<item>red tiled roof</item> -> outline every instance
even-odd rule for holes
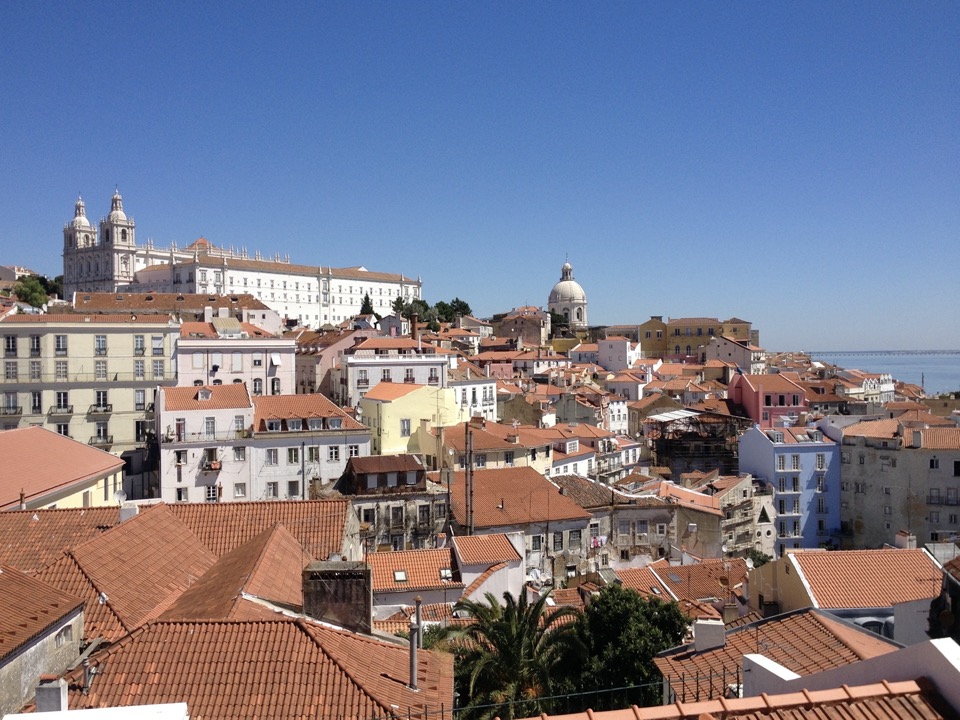
[[[64,436],[43,427],[26,427],[0,432],[0,455],[3,459],[3,471],[0,475],[0,509],[19,508],[20,492],[24,493],[26,502],[36,501],[51,492],[58,490],[79,489],[120,471],[125,463],[119,457]]]
[[[436,549],[414,550],[369,553],[366,559],[372,570],[374,592],[399,592],[451,588],[463,589],[464,585],[454,571],[452,550],[448,548]],[[451,579],[445,580],[440,571],[451,571]]]
[[[248,616],[251,608],[241,603],[244,595],[252,595],[292,609],[303,608],[302,573],[304,567],[313,560],[303,549],[299,543],[280,523],[279,524],[264,531],[249,541],[221,557],[208,571],[186,590],[163,615],[164,619],[190,620],[195,619],[235,619],[241,616]]]
[[[785,614],[726,631],[724,646],[698,652],[690,644],[667,651],[655,658],[655,662],[681,703],[725,697],[728,683],[736,682],[744,654],[760,653],[799,675],[808,675],[892,652],[900,646],[874,633],[851,626],[825,613],[809,609]],[[691,677],[700,680],[691,682]]]
[[[0,658],[7,658],[13,652],[53,625],[57,624],[83,605],[83,601],[39,580],[30,577],[9,566],[0,566]]]
[[[631,588],[646,597],[657,597],[665,601],[669,601],[675,599],[666,586],[660,580],[656,573],[649,567],[641,568],[627,568],[614,571],[624,587]]]
[[[400,454],[396,455],[374,455],[362,457],[356,457],[348,459],[348,468],[357,474],[422,471],[425,469],[419,457],[412,454]]]
[[[265,422],[267,418],[282,419],[304,419],[323,417],[342,417],[342,427],[346,430],[365,430],[366,427],[348,415],[344,411],[323,395],[313,394],[253,396],[254,414],[254,427],[258,430],[265,430]]]
[[[439,714],[441,706],[452,706],[452,656],[423,650],[418,655],[418,692],[408,688],[409,664],[407,648],[320,626],[304,620],[278,619],[267,621],[154,621],[91,658],[99,670],[86,694],[80,688],[82,668],[70,674],[69,709],[179,702],[187,702],[192,717],[209,719],[258,718],[262,720],[301,718],[340,720],[344,718],[388,716],[395,713],[417,719]]]
[[[409,383],[379,382],[365,394],[364,399],[389,402],[396,400],[424,387],[422,384]]]
[[[474,523],[476,528],[515,526],[562,520],[587,520],[592,516],[567,497],[533,468],[526,466],[474,471]],[[453,511],[459,525],[466,525],[465,498],[465,478],[463,472],[457,472],[454,477],[452,496]]]
[[[102,614],[98,609],[106,604],[127,631],[162,613],[177,597],[214,564],[215,557],[187,527],[174,516],[165,505],[136,516],[87,542],[68,550],[65,558],[39,573],[38,578],[86,599],[86,607],[92,618]],[[105,622],[102,630],[111,639],[118,637],[110,632],[110,623]]]
[[[251,408],[251,401],[245,383],[231,383],[222,385],[171,387],[162,389],[164,401],[164,412]],[[306,394],[304,397],[313,397]]]
[[[350,501],[343,499],[271,502],[197,503],[175,503],[167,506],[217,557],[221,556],[248,541],[263,531],[280,523],[296,538],[306,553],[315,558],[327,558],[333,553],[343,554],[348,511],[350,513]]]
[[[941,572],[930,556],[922,549],[891,548],[875,550],[808,551],[789,553],[784,560],[794,565],[804,580],[815,606],[821,608],[886,608],[898,603],[935,598],[940,592]]]
[[[91,312],[117,311],[127,309],[138,312],[142,312],[149,308],[172,313],[187,311],[194,313],[201,311],[206,307],[219,308],[223,307],[258,310],[269,310],[269,307],[252,295],[248,294],[225,295],[162,293],[136,293],[120,292],[118,293],[77,293],[75,303],[76,309]],[[122,317],[129,319],[129,314]]]
[[[668,588],[671,594],[678,599],[693,601],[708,601],[714,598],[724,601],[728,599],[733,591],[747,580],[747,567],[744,558],[732,558],[725,560],[706,560],[701,563],[679,566],[656,567],[655,572],[662,585]]]
[[[488,535],[454,536],[453,541],[457,554],[461,562],[466,565],[491,564],[506,561],[516,561],[521,559],[519,554],[507,536],[503,534]]]
[[[0,322],[7,324],[129,324],[166,324],[173,321],[171,317],[145,314],[141,315],[121,314],[19,314],[0,317]]]

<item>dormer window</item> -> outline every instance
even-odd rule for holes
[[[299,419],[288,419],[287,422],[288,430],[293,431],[302,431],[302,420],[298,418]]]
[[[212,391],[206,388],[201,388],[198,393],[198,400],[203,401],[209,401],[212,396]]]
[[[308,418],[308,426],[309,430],[313,431],[322,430],[322,418]]]
[[[341,429],[342,425],[342,418],[335,418],[331,417],[333,418],[328,418],[328,429]]]
[[[267,430],[273,432],[277,432],[281,430],[281,420],[277,419],[271,419],[266,421]]]
[[[452,581],[452,570],[449,568],[440,568],[440,579],[443,581]]]

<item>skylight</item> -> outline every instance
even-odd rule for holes
[[[394,570],[394,580],[398,583],[407,581],[407,575],[405,570]]]

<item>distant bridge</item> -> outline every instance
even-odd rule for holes
[[[935,355],[960,355],[960,350],[862,350],[860,351],[805,351],[806,354],[812,357],[825,356],[845,357],[850,356],[894,356]]]

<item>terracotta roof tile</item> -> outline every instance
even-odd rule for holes
[[[325,720],[398,714],[420,719],[452,704],[452,656],[426,651],[419,652],[417,671],[419,692],[407,688],[409,656],[406,647],[377,641],[302,620],[280,619],[265,621],[155,621],[91,657],[100,670],[86,694],[79,687],[83,669],[71,673],[70,709],[176,702],[187,702],[192,717],[208,719],[254,717],[267,720],[310,717]]]
[[[162,390],[164,401],[164,411],[168,412],[181,411],[192,411],[251,408],[252,404],[245,383],[229,383],[231,384],[200,386],[170,387]]]
[[[351,504],[345,499],[271,502],[197,503],[175,503],[167,507],[217,556],[221,556],[243,544],[263,531],[281,522],[311,557],[325,559],[333,553],[343,553],[347,519]]]
[[[591,516],[570,499],[559,493],[558,489],[533,468],[525,466],[474,471],[474,523],[476,528],[504,527],[563,520],[588,520]],[[463,526],[466,522],[465,503],[465,478],[463,472],[456,472],[454,478],[452,493],[452,509],[458,523]]]
[[[507,561],[519,561],[521,557],[507,536],[503,534],[488,535],[454,536],[453,541],[457,555],[462,563],[467,565],[492,564]]]
[[[10,565],[24,572],[34,573],[61,558],[65,550],[85,542],[104,533],[119,522],[119,511],[117,507],[103,507],[80,509],[55,509],[0,512],[0,563]]]
[[[960,450],[960,428],[956,427],[938,427],[934,428],[929,428],[919,431],[922,435],[921,443],[924,449],[937,450]],[[908,446],[912,447],[916,446],[912,433],[909,428],[905,430],[905,441]]]
[[[807,551],[789,553],[784,561],[791,563],[802,576],[816,608],[885,608],[897,603],[935,598],[940,592],[941,573],[935,562],[924,550],[891,548],[875,550]]]
[[[373,592],[399,592],[464,587],[456,570],[451,549],[447,548],[368,553],[367,561],[373,571]],[[449,578],[445,577],[449,572]]]
[[[662,583],[659,576],[648,566],[641,568],[623,568],[615,571],[618,578],[624,586],[632,589],[646,597],[658,597],[666,601],[675,599],[666,585]]]
[[[104,312],[125,310],[143,312],[147,310],[172,313],[187,311],[194,313],[201,312],[206,307],[269,310],[268,306],[251,294],[224,295],[161,293],[78,293],[76,294],[75,309],[89,312]]]
[[[20,314],[1,317],[0,322],[7,324],[100,324],[124,324],[153,325],[164,324],[173,322],[173,318],[168,316],[119,314],[46,314],[42,315],[26,314]]]
[[[3,471],[0,475],[0,510],[19,507],[20,493],[24,493],[27,504],[51,491],[80,486],[121,471],[125,462],[117,456],[74,440],[42,427],[25,427],[0,432],[0,455],[3,459]]]
[[[396,455],[374,455],[363,457],[356,457],[348,459],[348,468],[357,474],[422,471],[425,469],[419,457],[412,454],[400,454]]]
[[[725,697],[727,686],[738,679],[744,653],[760,653],[800,675],[808,675],[898,650],[898,645],[877,635],[837,620],[828,614],[808,608],[797,612],[780,615],[726,631],[724,646],[700,652],[689,645],[666,651],[655,658],[655,662],[681,703]]]
[[[253,396],[254,416],[254,426],[257,431],[266,430],[265,422],[267,418],[284,419],[335,418],[342,418],[342,428],[346,430],[366,430],[366,427],[348,415],[339,407],[323,395],[316,394],[279,395]]]
[[[313,560],[303,549],[299,543],[280,523],[279,524],[262,532],[254,538],[219,558],[214,565],[186,590],[164,614],[163,619],[236,619],[240,616],[249,617],[251,608],[241,604],[244,594],[255,596],[292,609],[301,609],[303,605],[302,582],[302,569]]]
[[[655,572],[662,585],[667,588],[675,598],[693,601],[709,601],[713,599],[724,601],[730,597],[732,589],[736,591],[737,586],[741,586],[747,580],[747,567],[744,558],[733,558],[725,560],[709,560],[691,565],[656,567]]]
[[[0,566],[0,658],[8,658],[12,652],[31,641],[34,637],[61,621],[83,605],[83,599],[68,594],[49,584],[28,576],[9,566]]]

